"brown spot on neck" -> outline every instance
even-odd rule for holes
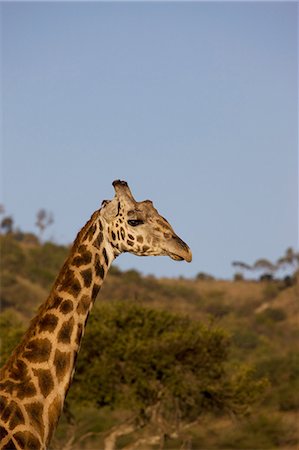
[[[55,352],[54,363],[56,374],[56,376],[59,382],[63,381],[64,378],[66,374],[70,367],[71,358],[71,354],[70,353],[62,352],[61,351],[57,349]]]
[[[69,320],[63,323],[59,331],[57,338],[58,342],[61,342],[65,344],[69,344],[71,341],[71,336],[73,331],[74,325],[74,319],[72,316]]]
[[[90,307],[91,303],[91,299],[89,296],[85,295],[83,295],[81,299],[79,301],[77,307],[77,313],[81,315],[81,314],[86,315]]]
[[[77,297],[79,293],[81,290],[81,285],[79,281],[75,276],[74,271],[70,269],[68,269],[65,274],[61,284],[60,290],[68,293],[75,297]]]
[[[47,339],[35,338],[37,339],[32,339],[26,346],[25,350],[23,354],[24,357],[31,362],[35,363],[47,361],[49,358],[52,346],[49,340]]]
[[[95,240],[94,241],[93,245],[98,249],[100,249],[101,246],[103,242],[103,235],[102,231],[100,231],[97,236]]]
[[[53,314],[44,314],[46,315],[42,317],[39,323],[39,330],[40,332],[45,331],[52,332],[54,331],[56,327],[58,322],[58,318]]]
[[[94,302],[98,294],[101,287],[100,285],[95,283],[92,290],[92,301]]]
[[[50,370],[44,369],[33,369],[33,374],[37,377],[40,390],[43,396],[46,398],[54,388],[54,385],[52,377]]]
[[[100,258],[98,254],[96,254],[95,261],[95,267],[96,275],[102,279],[103,281],[105,273],[102,263],[101,265],[101,263]]]
[[[92,272],[90,268],[83,270],[80,273],[83,279],[83,280],[85,287],[90,287],[92,280]]]
[[[78,250],[79,254],[80,255],[75,256],[72,262],[76,267],[80,267],[84,265],[90,264],[92,259],[92,255],[90,251],[87,250],[87,246],[83,245],[81,245]]]
[[[108,266],[109,262],[109,261],[106,249],[104,247],[103,249],[103,254],[106,266]]]
[[[62,409],[62,402],[59,395],[57,395],[51,404],[49,408],[49,415],[48,413],[49,419],[49,429],[47,439],[47,443],[49,443],[55,429],[61,413]]]
[[[28,431],[20,431],[14,434],[14,438],[19,445],[21,449],[40,450],[42,447],[42,445],[38,438],[30,432]]]
[[[9,429],[13,429],[17,426],[25,423],[25,420],[22,412],[20,408],[15,401],[11,401],[9,405],[10,413]]]
[[[71,312],[73,309],[74,308],[72,300],[68,299],[62,302],[59,309],[63,314],[67,314]]]
[[[34,401],[36,402],[28,403],[30,404],[25,404],[25,408],[27,412],[30,424],[38,431],[39,434],[43,439],[44,435],[44,426],[42,417],[43,413],[43,404],[40,402]]]
[[[0,442],[3,441],[6,436],[7,436],[8,432],[4,427],[0,426]],[[7,445],[6,448],[8,448]],[[4,446],[3,448],[5,448]]]

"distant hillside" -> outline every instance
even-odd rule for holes
[[[247,423],[235,423],[220,417],[216,420],[208,417],[203,418],[202,424],[189,429],[190,435],[200,448],[251,448],[274,448],[295,449],[298,442],[298,428],[295,424],[299,406],[299,354],[298,349],[299,279],[295,277],[287,282],[282,280],[248,281],[244,280],[228,281],[210,279],[202,276],[197,279],[159,279],[143,276],[134,270],[123,272],[113,265],[97,300],[99,304],[123,301],[132,304],[189,316],[194,320],[207,324],[216,324],[231,335],[230,365],[242,363],[253,366],[257,377],[264,376],[269,379],[269,389],[256,417]],[[1,255],[1,325],[5,331],[15,329],[19,337],[21,328],[25,328],[41,303],[46,299],[53,283],[69,251],[67,247],[48,242],[41,244],[34,235],[22,235],[22,239],[17,239],[14,234],[0,235]],[[79,415],[83,432],[90,432],[89,426],[91,422],[83,417],[91,413],[94,421],[92,426],[97,428],[96,420],[102,421],[102,412],[81,408]],[[12,334],[3,353],[7,354],[16,337]],[[63,440],[63,429],[68,426],[63,422],[56,438]],[[111,421],[118,420],[111,411]],[[226,443],[223,439],[223,426],[225,430]],[[13,317],[19,321],[18,329]],[[263,447],[259,446],[259,442],[263,442]]]

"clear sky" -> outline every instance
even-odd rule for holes
[[[289,246],[298,247],[298,128],[297,3],[291,2],[204,2],[149,2],[15,3],[9,2],[0,4],[2,24],[1,85],[3,202],[7,212],[23,230],[33,230],[37,209],[44,208],[54,213],[55,221],[47,233],[58,242],[70,243],[80,228],[102,201],[113,197],[112,181],[118,178],[127,180],[137,200],[151,199],[161,214],[168,219],[179,236],[190,245],[194,256],[193,263],[176,262],[164,257],[139,258],[123,254],[116,262],[122,269],[133,268],[160,276],[193,276],[202,271],[224,278],[232,277],[231,261],[239,260],[251,263],[262,256],[275,261]]]

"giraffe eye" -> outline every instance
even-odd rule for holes
[[[137,220],[128,220],[128,224],[131,226],[135,227],[144,223],[143,220],[135,219]]]

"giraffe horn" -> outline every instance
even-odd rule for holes
[[[135,200],[126,181],[116,180],[112,183],[116,193],[116,195],[118,198],[122,198],[123,197],[134,202],[135,202]]]

